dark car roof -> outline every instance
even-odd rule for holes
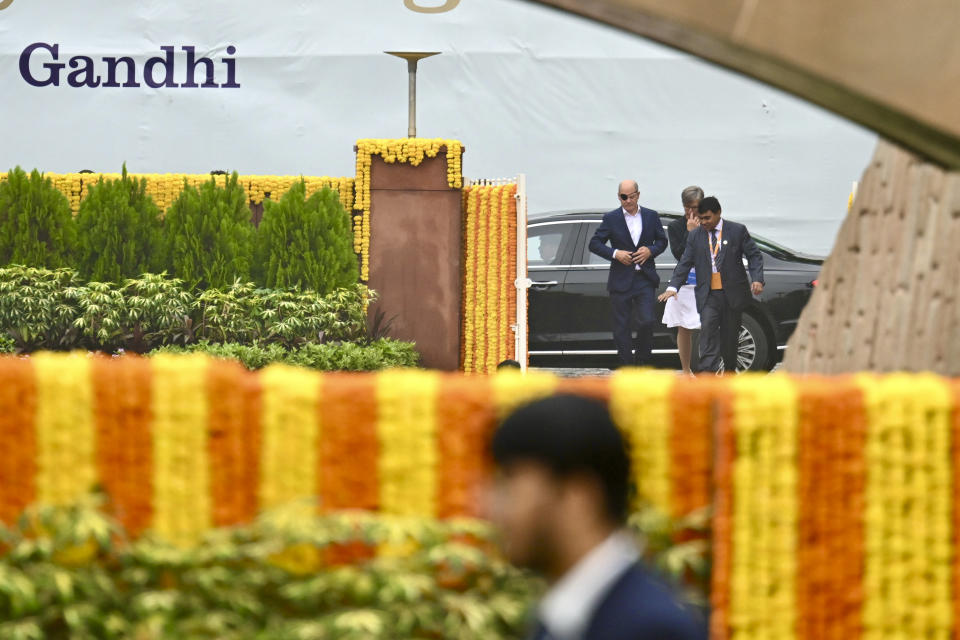
[[[610,210],[584,209],[577,210],[565,210],[541,213],[528,216],[528,225],[552,222],[560,222],[576,220],[599,221]],[[751,236],[756,240],[763,250],[779,258],[793,262],[800,262],[813,265],[822,265],[825,257],[808,254],[791,249],[767,238],[751,232]],[[658,211],[660,218],[666,222],[681,218],[684,214],[677,212],[670,212]]]

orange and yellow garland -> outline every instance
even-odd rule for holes
[[[254,374],[236,364],[195,356],[123,357],[41,353],[30,358],[0,357],[0,435],[7,444],[0,452],[0,520],[11,522],[32,502],[66,503],[100,485],[108,493],[110,509],[136,534],[149,532],[189,546],[209,527],[249,521],[262,508],[293,502],[305,509],[375,508],[390,514],[452,517],[481,514],[480,490],[491,468],[484,451],[496,421],[521,403],[559,391],[579,393],[606,400],[631,443],[638,498],[676,515],[713,503],[713,638],[958,638],[960,564],[960,383],[929,375],[792,378],[784,375],[688,380],[664,372],[623,370],[606,379],[563,380],[543,372],[503,372],[488,377],[421,371],[389,371],[372,374],[323,374],[278,365]]]
[[[462,365],[465,372],[492,372],[500,361],[517,358],[514,349],[516,300],[513,294],[517,270],[517,257],[516,184],[467,186],[464,190],[463,202],[464,258],[462,335],[461,340]]]
[[[365,281],[369,280],[369,259],[371,228],[371,169],[374,156],[379,156],[385,163],[408,163],[413,166],[419,166],[426,158],[435,158],[443,151],[447,162],[446,173],[448,186],[454,190],[463,187],[462,166],[463,144],[457,140],[437,139],[405,138],[403,139],[359,139],[356,144],[356,163],[355,196],[353,207],[360,214],[354,217],[354,250],[361,258],[361,279]]]

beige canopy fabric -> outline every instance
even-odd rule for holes
[[[954,169],[960,168],[960,41],[960,3],[956,0],[629,0],[528,0],[591,18],[685,51],[788,91],[857,122],[943,166]]]

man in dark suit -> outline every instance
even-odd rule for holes
[[[620,183],[617,194],[623,205],[606,214],[589,243],[590,252],[611,261],[607,287],[612,302],[614,327],[613,335],[621,365],[647,365],[650,361],[652,346],[655,294],[660,282],[654,259],[666,249],[667,239],[657,211],[639,206],[638,184],[631,179]],[[636,328],[636,344],[633,339],[633,329]]]
[[[724,371],[732,373],[736,371],[738,346],[742,312],[753,296],[759,296],[763,289],[763,262],[762,255],[744,225],[721,219],[721,207],[717,198],[710,196],[701,200],[698,209],[699,227],[690,232],[685,250],[675,269],[666,291],[659,298],[662,302],[675,295],[679,287],[685,283],[690,269],[695,267],[697,275],[695,290],[697,306],[701,319],[700,354],[700,371],[718,372],[722,361]],[[750,281],[743,266],[743,257],[747,259]]]
[[[500,471],[493,496],[493,517],[499,526],[505,554],[516,565],[533,569],[546,577],[551,587],[539,605],[532,640],[706,640],[706,623],[679,604],[673,590],[660,581],[642,564],[634,540],[624,527],[628,508],[630,463],[623,437],[613,423],[606,407],[598,401],[571,395],[559,395],[536,401],[517,410],[504,421],[493,437],[492,453]]]

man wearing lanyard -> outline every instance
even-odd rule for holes
[[[700,362],[701,371],[720,372],[722,363],[724,371],[732,372],[736,371],[739,336],[742,312],[753,296],[759,296],[763,289],[763,264],[762,255],[743,224],[721,220],[721,207],[717,198],[710,196],[701,200],[698,209],[700,227],[690,232],[684,253],[677,265],[666,291],[659,298],[660,302],[676,295],[678,290],[686,281],[690,270],[695,267],[698,274],[711,274],[710,278],[698,277],[695,292],[698,310],[701,317]],[[747,261],[750,278],[749,282],[743,264],[744,256]]]

